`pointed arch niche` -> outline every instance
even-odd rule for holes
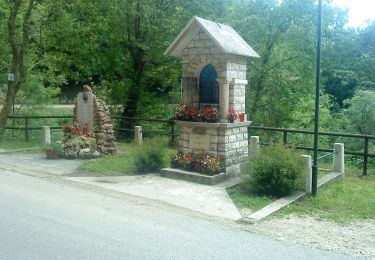
[[[217,73],[215,67],[211,64],[207,64],[202,70],[199,77],[199,99],[200,107],[207,105],[212,105],[217,107],[219,103],[219,85],[217,79]]]

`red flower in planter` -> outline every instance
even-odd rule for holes
[[[228,121],[232,122],[238,118],[238,114],[234,108],[230,108],[228,112],[227,117]]]
[[[193,159],[191,154],[190,153],[186,153],[185,155],[184,153],[183,159],[188,162],[191,162],[192,160]]]

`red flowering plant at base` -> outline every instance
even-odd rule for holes
[[[87,133],[88,124],[85,124],[84,129],[85,131],[80,132],[78,123],[74,121],[73,126],[63,126],[63,132],[64,134],[61,143],[63,151],[62,156],[69,159],[81,158],[85,159],[98,157],[100,154],[97,150],[96,139],[94,133]]]
[[[223,161],[221,157],[216,155],[213,155],[205,153],[194,154],[188,153],[182,154],[184,153],[179,153],[171,158],[171,163],[172,167],[173,167],[185,170],[194,171],[207,175],[213,175],[218,174],[222,171],[223,167]]]

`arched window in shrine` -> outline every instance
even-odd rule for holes
[[[217,73],[213,65],[209,64],[205,66],[201,72],[199,80],[199,89],[200,105],[213,105],[217,106],[219,103],[219,88],[217,80]]]

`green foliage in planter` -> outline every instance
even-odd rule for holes
[[[288,195],[295,191],[300,187],[303,173],[302,162],[300,154],[293,150],[284,147],[280,145],[272,145],[262,149],[252,162],[250,164],[250,169],[249,173],[251,176],[251,187],[257,194],[275,196],[279,197]]]
[[[146,141],[140,149],[137,152],[134,163],[136,167],[139,172],[157,171],[165,166],[164,154],[167,144],[159,139],[155,139],[150,141]]]

